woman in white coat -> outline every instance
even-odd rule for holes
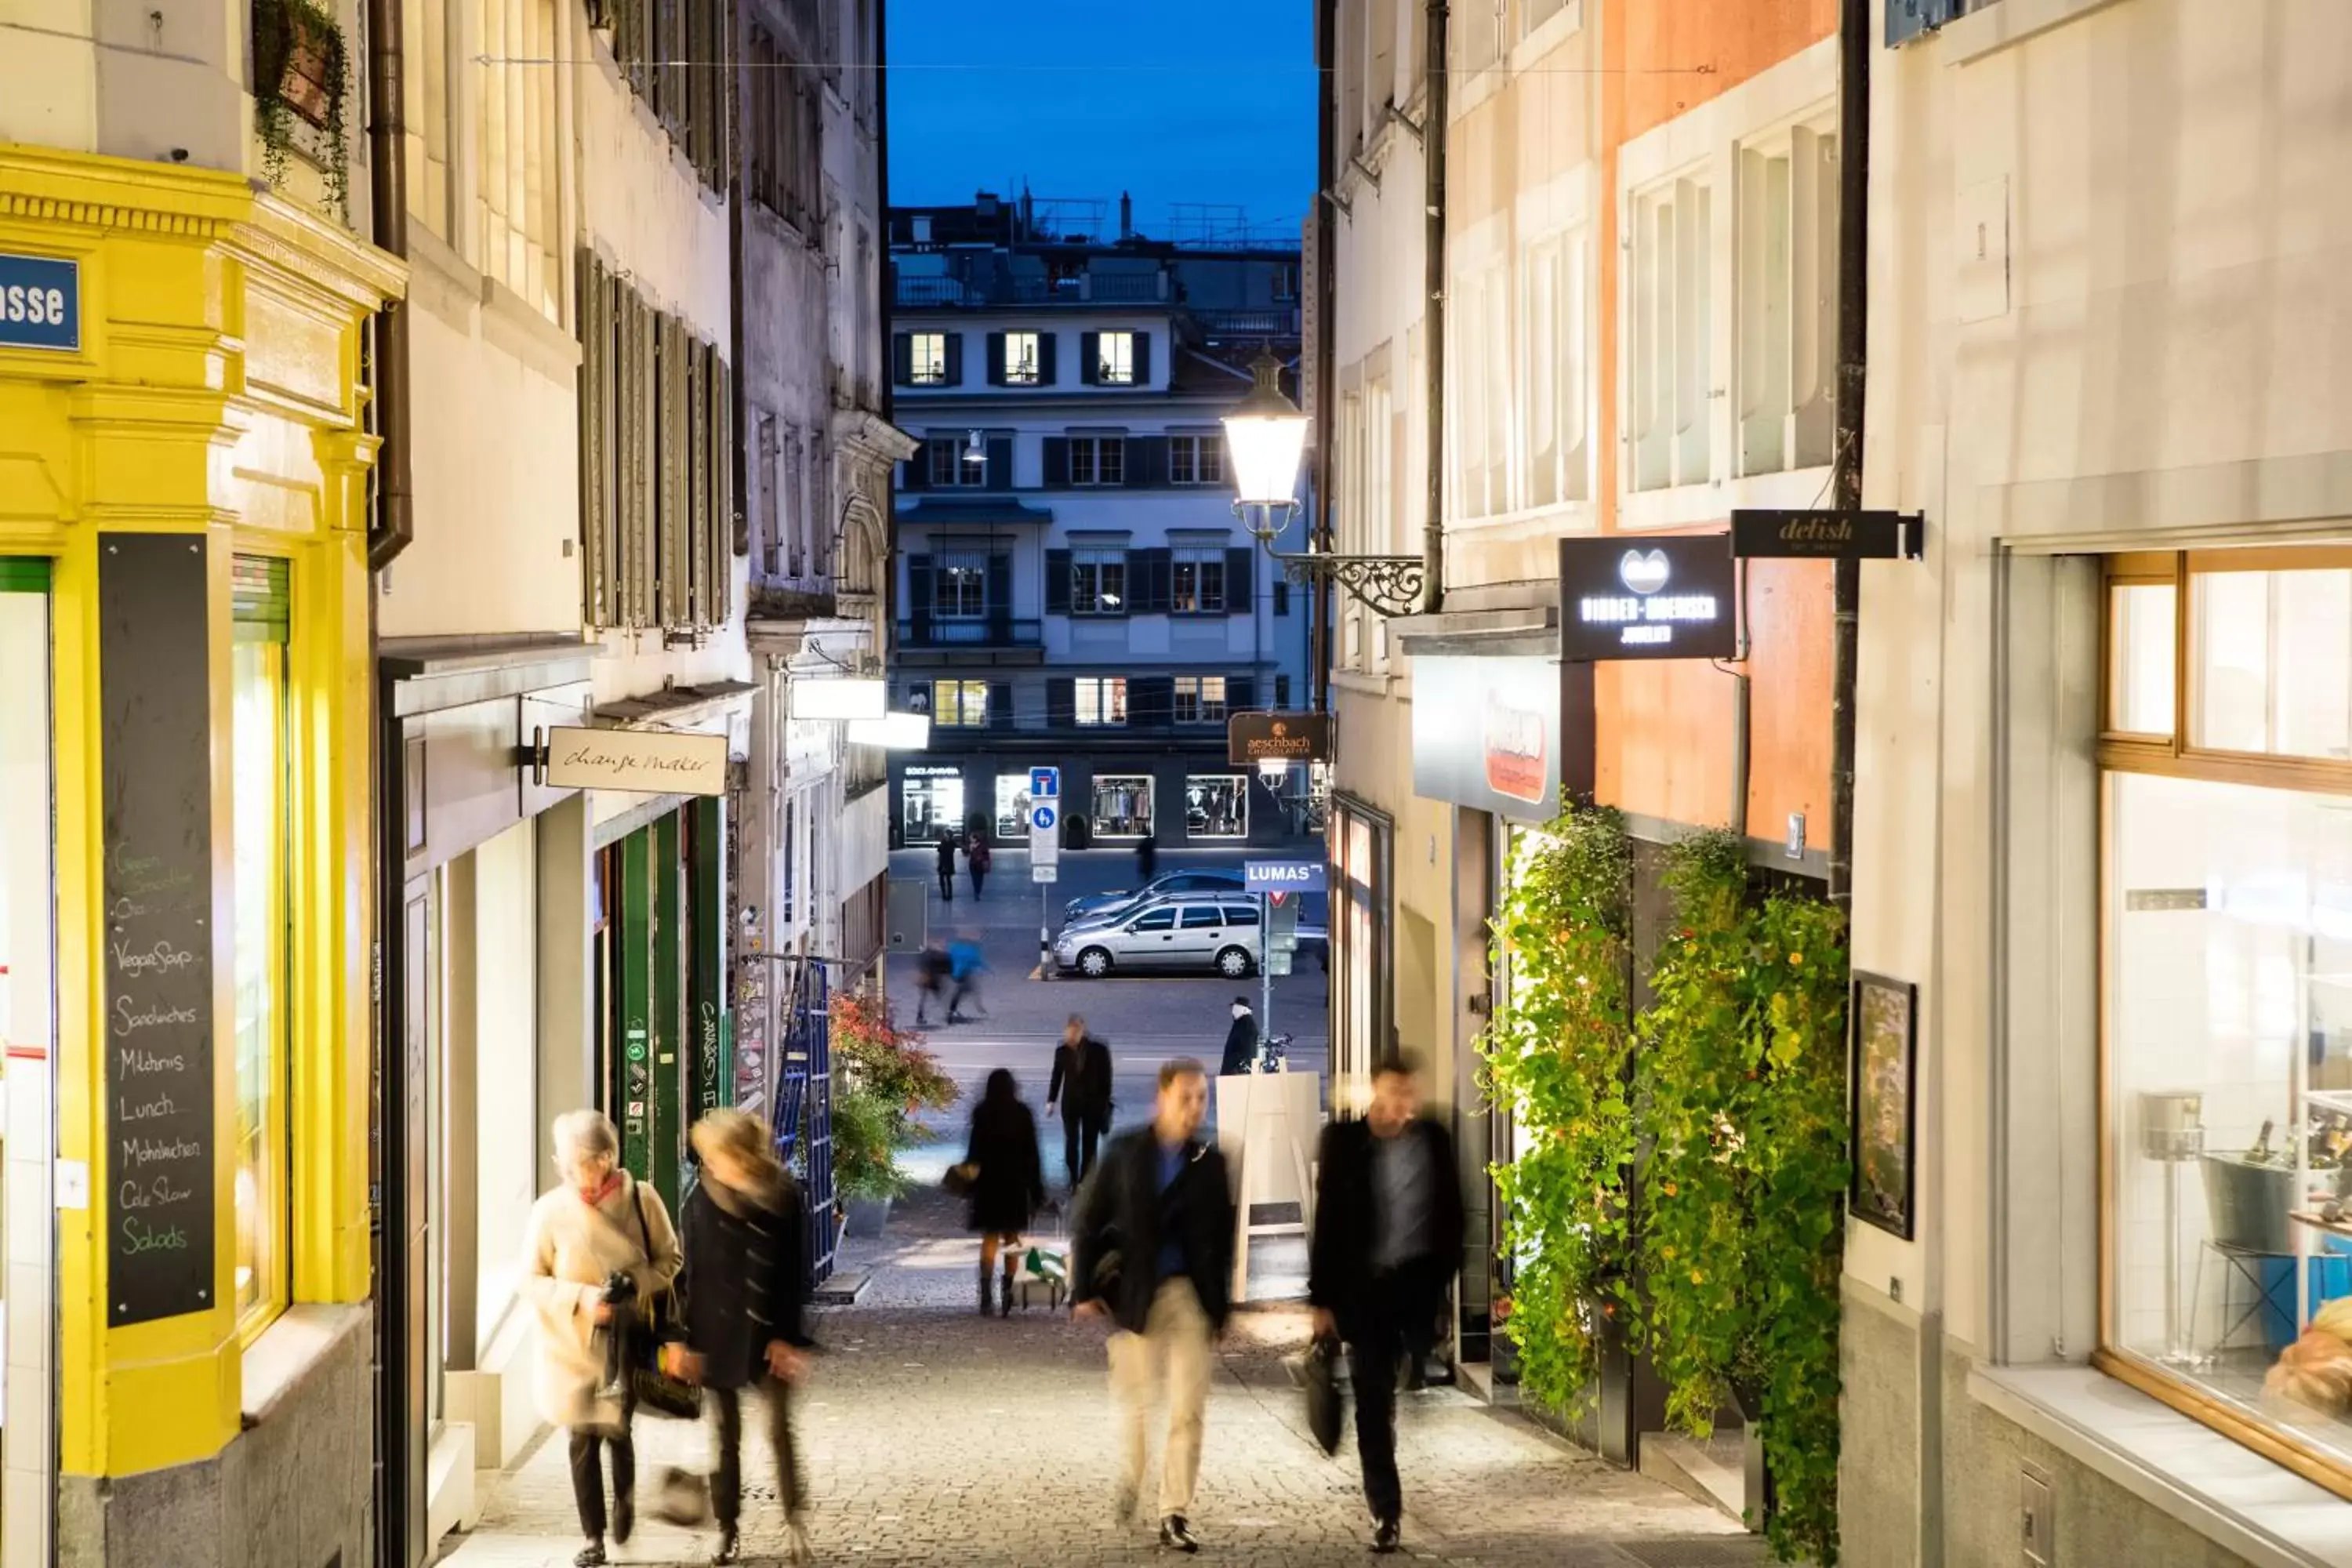
[[[606,1299],[608,1282],[616,1273],[627,1275],[641,1311],[678,1275],[682,1258],[671,1220],[657,1193],[635,1182],[619,1164],[619,1140],[612,1121],[596,1111],[569,1111],[554,1122],[553,1141],[562,1184],[539,1199],[531,1214],[526,1246],[524,1289],[537,1314],[541,1330],[538,1390],[543,1417],[569,1430],[572,1477],[585,1547],[573,1560],[578,1568],[604,1565],[607,1516],[600,1453],[608,1446],[612,1452],[611,1535],[615,1543],[626,1543],[634,1526],[634,1461],[628,1400],[604,1394],[607,1333],[614,1310]]]

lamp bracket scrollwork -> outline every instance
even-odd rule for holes
[[[1270,552],[1291,584],[1310,587],[1333,583],[1384,617],[1412,615],[1421,605],[1426,563],[1420,556],[1332,554],[1321,552],[1283,553]]]

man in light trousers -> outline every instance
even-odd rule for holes
[[[1117,1325],[1108,1345],[1113,1388],[1123,1421],[1118,1512],[1131,1521],[1140,1505],[1151,1409],[1163,1386],[1170,1409],[1157,1508],[1161,1546],[1190,1553],[1200,1548],[1189,1521],[1197,1481],[1214,1347],[1229,1313],[1234,1211],[1225,1163],[1197,1136],[1207,1108],[1208,1073],[1198,1061],[1179,1058],[1161,1067],[1152,1123],[1115,1138],[1083,1190],[1074,1227],[1073,1299],[1079,1317],[1109,1319]]]

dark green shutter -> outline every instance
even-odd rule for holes
[[[1065,730],[1075,727],[1075,680],[1069,677],[1049,677],[1046,681],[1047,725],[1051,729]]]
[[[930,639],[933,605],[932,599],[932,558],[928,552],[908,556],[908,605],[910,640],[917,646],[927,645]]]
[[[945,375],[946,384],[960,387],[963,383],[963,334],[958,331],[949,331],[946,335]]]
[[[1041,386],[1052,386],[1057,384],[1056,346],[1058,334],[1050,331],[1039,332],[1038,383]]]
[[[1129,587],[1135,611],[1140,614],[1165,614],[1171,611],[1172,604],[1172,553],[1168,548],[1150,548],[1129,552]]]
[[[1100,380],[1100,333],[1097,331],[1086,331],[1080,333],[1080,382],[1084,384],[1098,384]]]
[[[1139,331],[1133,334],[1132,370],[1132,384],[1139,387],[1149,385],[1151,377],[1150,345],[1150,333]]]
[[[1013,458],[1013,442],[1012,437],[989,437],[985,442],[986,466],[984,488],[991,490],[1010,490],[1014,489]]]
[[[893,380],[895,384],[904,386],[912,384],[912,363],[911,333],[900,332],[893,336]]]
[[[1254,614],[1254,567],[1256,551],[1252,547],[1232,547],[1227,549],[1224,593],[1224,610],[1230,615]]]
[[[0,557],[0,593],[21,593],[40,594],[48,592],[51,574],[50,561],[42,557]]]
[[[233,559],[232,578],[234,636],[237,642],[285,644],[290,640],[290,596],[289,563],[279,558],[237,555]]]
[[[991,552],[987,559],[985,577],[985,608],[992,641],[1000,647],[1010,641],[1013,602],[1012,577],[1012,555],[1007,552]]]
[[[986,379],[989,385],[1003,385],[1006,380],[1006,333],[1003,331],[990,331],[986,338]]]
[[[1008,730],[1013,727],[1013,685],[1008,681],[992,681],[988,684],[987,710],[988,728]]]
[[[1167,676],[1139,676],[1129,678],[1128,685],[1129,723],[1139,728],[1157,728],[1169,726],[1173,721],[1173,678]]]
[[[1255,705],[1255,682],[1253,677],[1228,678],[1226,684],[1226,707],[1228,713],[1252,710]]]
[[[1073,552],[1066,550],[1048,550],[1045,553],[1045,605],[1046,615],[1066,615],[1073,614]]]
[[[1046,489],[1066,488],[1069,483],[1069,437],[1048,436],[1043,440],[1043,484]]]

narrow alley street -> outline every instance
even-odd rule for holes
[[[899,1205],[882,1242],[851,1243],[845,1274],[871,1279],[856,1305],[816,1314],[824,1352],[798,1422],[813,1497],[809,1526],[818,1563],[975,1568],[1141,1563],[1160,1558],[1148,1527],[1114,1524],[1110,1504],[1110,1425],[1100,1331],[1044,1308],[984,1321],[971,1310],[972,1251],[955,1205],[932,1190]],[[1450,1389],[1409,1397],[1401,1417],[1400,1455],[1407,1489],[1404,1555],[1419,1562],[1495,1568],[1706,1568],[1765,1562],[1763,1548],[1719,1514],[1556,1441],[1514,1411],[1491,1408]],[[1303,1310],[1278,1308],[1237,1313],[1211,1399],[1198,1519],[1205,1561],[1253,1568],[1355,1563],[1368,1555],[1352,1441],[1328,1460],[1315,1451],[1284,1357],[1306,1342]],[[547,1436],[490,1497],[478,1530],[448,1540],[447,1568],[560,1568],[578,1548],[563,1444]],[[641,1504],[664,1465],[708,1466],[704,1427],[644,1419],[637,1423]],[[782,1563],[782,1524],[765,1454],[747,1454],[746,1562]],[[692,1564],[709,1562],[711,1536],[645,1521],[615,1563]]]

